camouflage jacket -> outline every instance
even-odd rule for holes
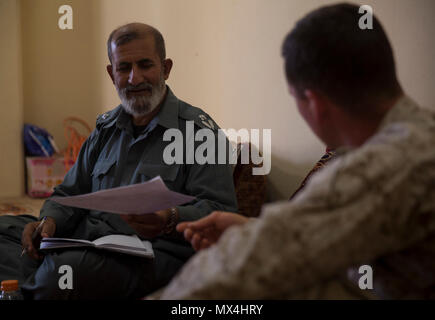
[[[379,272],[373,263],[374,291],[388,298],[394,290],[384,292],[385,286],[376,290],[383,275],[393,273],[393,267],[408,275],[408,280],[402,277],[402,291],[395,297],[431,297],[435,281],[434,237],[435,227],[435,116],[433,112],[420,108],[410,98],[403,96],[384,118],[377,132],[361,146],[353,150],[337,150],[337,156],[329,162],[327,166],[311,177],[304,190],[296,195],[292,201],[280,202],[264,206],[259,219],[253,219],[244,225],[229,228],[222,236],[217,244],[196,254],[162,293],[161,299],[274,299],[307,297],[304,293],[315,287],[328,282],[351,267],[391,258],[390,264],[383,263],[384,272]],[[407,269],[403,261],[408,262],[411,267]],[[414,293],[406,292],[410,287]]]

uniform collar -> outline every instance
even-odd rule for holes
[[[156,116],[158,119],[158,124],[166,128],[179,128],[178,121],[179,108],[178,99],[173,93],[169,86],[166,86],[167,90],[166,96],[159,112]],[[118,128],[132,131],[132,119],[130,115],[125,112],[121,105],[121,111],[116,121],[116,124]]]
[[[403,114],[407,115],[405,117],[409,119],[412,114],[416,114],[414,110],[418,109],[416,102],[406,94],[403,94],[397,101],[395,104],[388,112],[384,117],[379,127],[377,132],[379,132],[386,127],[391,123],[404,118]]]
[[[392,107],[384,116],[378,128],[374,134],[368,139],[366,141],[363,145],[367,143],[371,139],[378,134],[383,130],[391,123],[395,122],[404,118],[402,114],[406,114],[406,118],[409,118],[411,110],[417,109],[417,104],[408,96],[405,94],[400,97]],[[340,147],[335,150],[335,156],[337,157],[345,154],[351,151],[356,149],[355,147],[343,146],[345,147]]]

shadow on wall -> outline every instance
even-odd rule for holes
[[[272,168],[268,179],[267,190],[267,201],[271,202],[283,200],[288,200],[292,194],[296,191],[300,184],[315,164],[315,162],[302,165],[293,163],[282,158],[272,155]]]
[[[33,1],[22,1],[21,11],[23,51],[23,85],[24,107],[24,121],[45,128],[54,136],[59,148],[63,149],[67,143],[64,137],[63,119],[70,116],[76,116],[86,121],[93,128],[95,124],[95,120],[101,109],[101,85],[98,74],[106,70],[98,70],[98,53],[106,48],[96,48],[101,42],[99,38],[100,18],[99,1],[75,0],[69,3],[73,10],[73,30],[61,30],[58,25],[59,18],[63,15],[58,12],[60,6],[65,5],[64,1],[31,0]]]

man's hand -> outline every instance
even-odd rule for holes
[[[43,256],[38,253],[39,246],[42,238],[53,237],[56,229],[56,224],[54,219],[50,217],[46,217],[46,219],[40,227],[41,221],[32,222],[27,224],[24,228],[22,235],[22,244],[23,248],[30,257],[37,260],[42,259]]]
[[[207,248],[218,241],[224,231],[231,226],[235,225],[244,224],[250,219],[236,213],[215,211],[213,213],[203,218],[193,222],[184,222],[177,225],[176,230],[179,232],[184,232],[185,239],[191,243],[193,248],[198,251],[199,250]]]
[[[122,219],[128,223],[140,236],[147,238],[152,238],[157,236],[162,233],[169,219],[171,213],[169,208],[168,210],[163,210],[152,213],[145,214],[141,215],[129,214],[124,214],[120,215]]]

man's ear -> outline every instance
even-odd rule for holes
[[[113,83],[115,84],[113,73],[113,67],[110,63],[110,65],[108,65],[107,64],[106,69],[109,75],[112,80]]]
[[[325,98],[322,94],[315,90],[307,89],[305,89],[304,92],[305,97],[307,101],[307,107],[308,109],[309,107],[312,118],[317,124],[321,124],[328,116],[328,111],[327,104],[325,100]]]
[[[164,78],[166,81],[169,77],[169,75],[173,65],[173,61],[170,59],[165,59],[163,62],[163,70]]]

